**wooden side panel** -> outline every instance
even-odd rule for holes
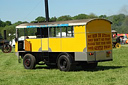
[[[111,50],[112,50],[112,38],[111,34],[112,36],[111,31],[111,23],[105,20],[95,20],[90,22],[89,22],[86,27],[87,27],[87,31],[86,29],[87,33],[87,50],[88,52],[95,51]]]
[[[25,51],[32,51],[32,47],[30,41],[25,40]]]
[[[26,39],[27,41],[30,42],[28,43],[28,46],[30,46],[30,44],[31,44],[31,50],[32,52],[39,52],[42,51],[41,46],[42,43],[41,43],[42,42],[41,39]],[[29,50],[30,48],[28,47]],[[26,45],[25,47],[27,47]],[[29,43],[31,43],[29,44]]]

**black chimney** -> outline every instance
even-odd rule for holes
[[[6,40],[7,39],[6,36],[6,30],[4,30],[4,39]]]
[[[46,22],[49,22],[49,15],[48,4],[48,0],[45,0],[45,10]]]

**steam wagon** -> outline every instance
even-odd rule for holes
[[[0,34],[0,49],[1,49],[3,53],[10,53],[12,49],[11,45],[9,45],[9,42],[6,38],[6,31],[5,29],[3,35],[4,33],[4,40],[3,38]]]
[[[76,65],[80,65],[83,69],[91,68],[95,68],[98,64],[98,62],[108,61],[112,61],[112,43],[111,22],[107,20],[103,19],[85,19],[81,20],[77,20],[63,21],[53,22],[33,23],[29,23],[23,24],[16,26],[16,37],[15,50],[16,54],[18,57],[18,59],[23,58],[23,64],[25,69],[34,69],[36,65],[37,64],[38,64],[42,61],[47,65],[50,67],[54,67],[56,66],[62,71],[69,71],[74,70],[74,69]],[[18,40],[18,36],[19,38],[20,36],[24,36],[24,40]]]

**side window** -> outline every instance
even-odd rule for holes
[[[35,32],[37,31],[37,28],[26,28],[24,29],[18,29],[18,40],[23,40],[27,38],[27,39],[31,39],[36,38]]]
[[[73,26],[69,27],[62,27],[61,30],[62,31],[61,36],[64,37],[74,37],[74,33]]]
[[[60,28],[58,27],[51,27],[53,28],[49,28],[49,36],[52,37],[60,37],[61,32],[60,34]]]

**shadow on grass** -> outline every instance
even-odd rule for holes
[[[87,69],[83,70],[80,66],[76,66],[75,70],[72,72],[77,71],[75,72],[80,71],[88,71],[92,72],[99,71],[103,71],[107,70],[114,69],[126,68],[128,66],[98,66],[94,69]],[[56,67],[51,67],[51,68],[47,66],[37,66],[36,69],[50,69],[48,70],[53,69],[59,69]]]
[[[36,69],[59,69],[57,67],[53,67],[43,66],[36,66],[35,70]]]
[[[87,69],[84,71],[102,71],[106,70],[115,69],[126,68],[126,66],[98,66],[94,69]]]
[[[12,54],[16,52],[4,53],[1,51],[0,53],[7,54]]]

